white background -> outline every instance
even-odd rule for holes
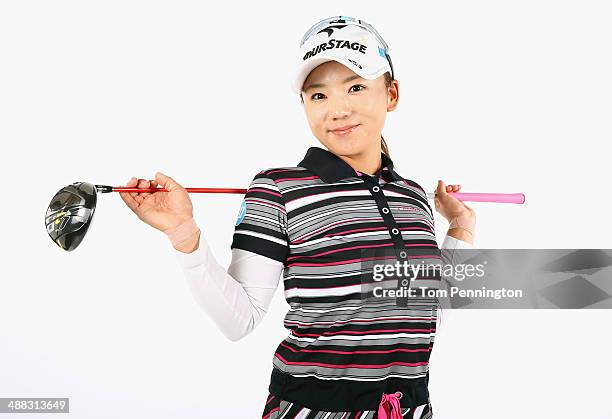
[[[0,282],[0,397],[70,397],[72,418],[261,418],[275,348],[286,335],[281,323],[288,306],[279,290],[265,319],[255,331],[237,343],[226,340],[193,299],[165,236],[136,219],[117,194],[99,196],[95,219],[84,243],[72,253],[62,252],[45,234],[44,211],[58,188],[76,181],[122,186],[131,176],[151,178],[158,169],[190,187],[245,187],[262,168],[297,165],[309,146],[319,145],[309,129],[298,98],[288,88],[301,34],[315,21],[334,14],[354,15],[372,23],[387,40],[400,85],[400,106],[388,116],[384,132],[399,173],[433,191],[437,180],[462,184],[464,192],[525,192],[525,205],[472,204],[478,215],[476,245],[483,248],[611,248],[609,151],[612,138],[612,4],[608,1],[535,1],[303,2],[103,1],[0,1],[0,175],[3,183]],[[609,310],[495,311],[457,311],[440,330],[432,356],[430,390],[436,419],[517,418],[612,418],[608,392],[612,385],[610,322],[612,314]],[[217,259],[227,267],[234,224],[242,198],[238,195],[192,195],[196,218]],[[438,241],[441,245],[448,224],[436,213]]]

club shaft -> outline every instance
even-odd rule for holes
[[[521,193],[476,193],[450,192],[448,194],[461,201],[480,202],[507,203],[523,204],[525,201],[525,195]],[[188,193],[223,193],[246,194],[247,189],[229,188],[185,188]],[[142,193],[169,192],[163,188],[141,188],[119,187],[113,187],[113,192]],[[435,199],[435,193],[427,193],[427,199]]]

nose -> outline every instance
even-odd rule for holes
[[[339,97],[337,98],[332,98],[328,101],[329,107],[329,116],[334,120],[343,119],[351,115],[352,110],[348,98],[344,97]]]

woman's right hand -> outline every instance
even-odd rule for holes
[[[160,172],[157,172],[154,180],[139,179],[132,177],[125,186],[128,187],[146,189],[160,186],[169,192],[139,193],[119,192],[120,196],[129,208],[143,221],[153,227],[161,231],[165,231],[178,226],[193,217],[193,206],[187,191],[173,179]]]

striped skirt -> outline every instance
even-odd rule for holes
[[[310,409],[295,403],[283,400],[276,396],[269,394],[262,415],[262,419],[378,419],[377,410],[371,410],[344,412],[332,411],[319,411]],[[404,419],[428,419],[434,417],[430,403],[411,408],[401,408],[401,413]]]

